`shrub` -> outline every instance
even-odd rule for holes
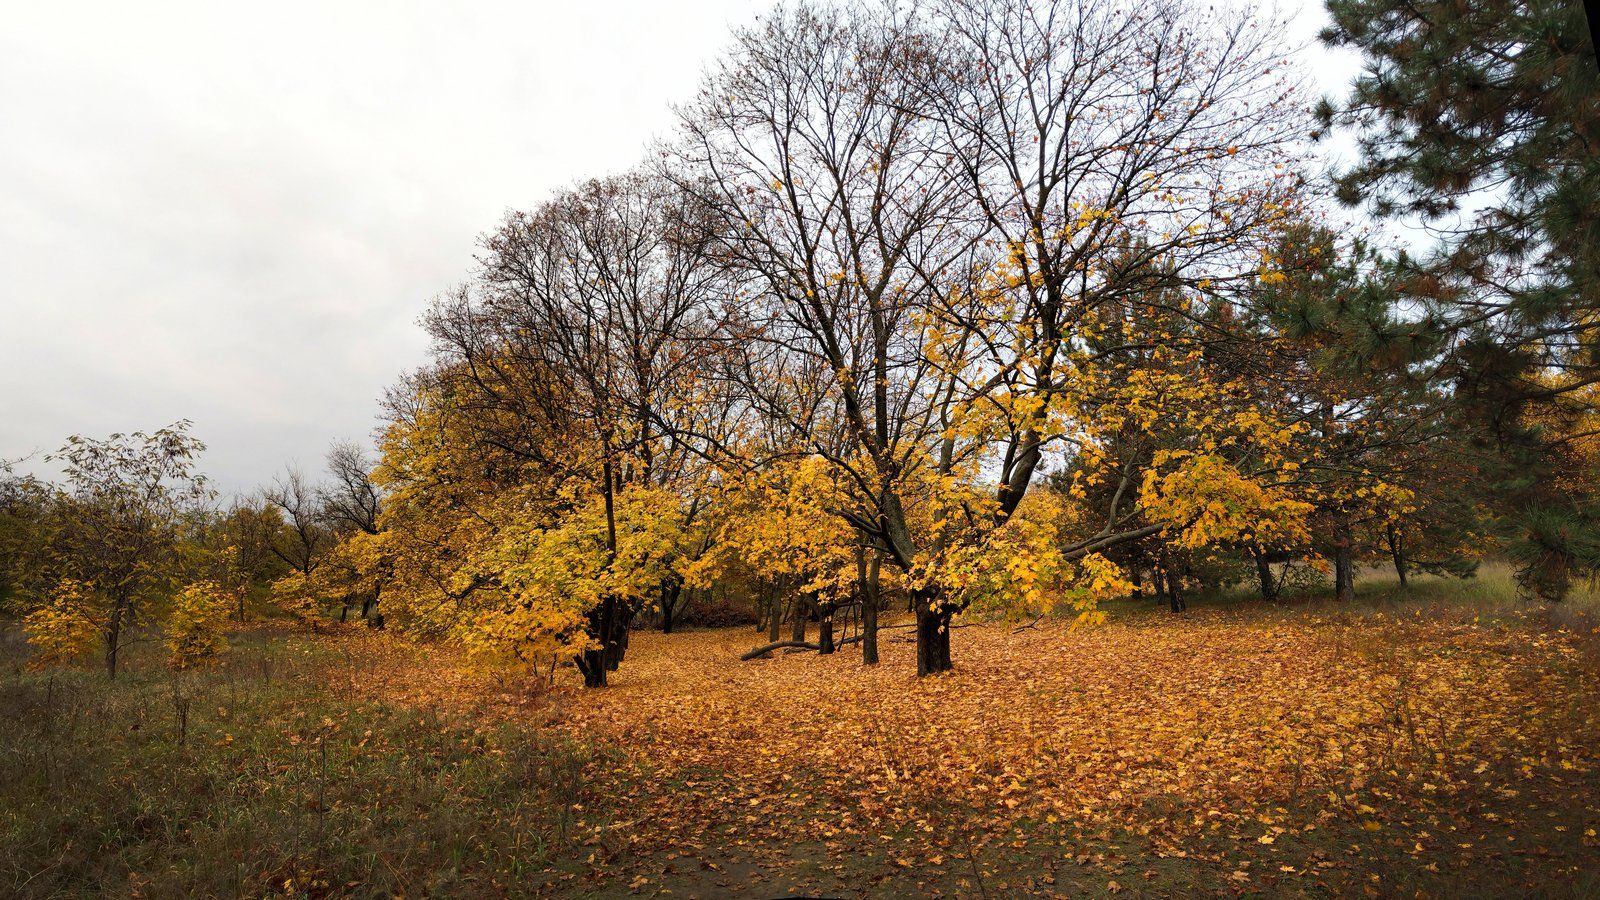
[[[35,667],[84,663],[93,657],[102,640],[103,622],[96,616],[89,586],[69,579],[61,581],[50,602],[27,615],[23,620],[28,642],[35,647],[37,654],[32,662]]]
[[[215,659],[228,645],[224,630],[234,599],[214,581],[201,581],[189,585],[175,597],[167,629],[166,645],[169,652],[168,663],[174,669],[182,670],[204,665]]]

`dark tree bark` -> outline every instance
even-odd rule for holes
[[[819,654],[832,654],[835,650],[833,627],[833,617],[834,605],[830,603],[818,605],[819,615]]]
[[[779,640],[781,629],[783,606],[782,593],[779,585],[772,585],[769,591],[767,604],[768,616],[767,630],[769,642],[775,642]]]
[[[633,618],[636,612],[635,607],[618,604],[614,611],[614,621],[612,629],[612,637],[607,648],[607,669],[614,672],[625,658],[630,642]]]
[[[663,580],[661,587],[662,634],[668,634],[672,633],[673,619],[679,599],[683,592],[683,583],[680,577],[673,575]]]
[[[1166,578],[1167,595],[1171,612],[1178,613],[1186,611],[1187,607],[1182,594],[1181,578],[1174,573],[1169,573]]]
[[[1393,562],[1400,586],[1404,588],[1408,586],[1408,575],[1403,536],[1391,523],[1387,528],[1387,534]]]
[[[1348,525],[1341,525],[1333,543],[1335,576],[1335,598],[1341,602],[1349,602],[1355,599],[1354,578],[1353,541]]]
[[[600,646],[584,652],[577,657],[577,665],[584,678],[585,687],[603,687],[608,684],[607,673],[616,669],[625,655],[628,637],[627,626],[616,598],[607,597],[588,614],[589,633]]]
[[[877,642],[880,574],[880,558],[875,551],[865,566],[865,575],[861,580],[861,633],[863,653],[863,665],[875,665],[879,663],[879,651]]]
[[[919,589],[912,592],[916,615],[918,676],[924,676],[952,669],[950,653],[950,621],[952,613],[939,602],[939,595],[936,589]]]
[[[791,607],[792,620],[791,625],[791,640],[805,643],[806,637],[808,611],[805,597],[797,595]]]
[[[584,687],[589,688],[595,688],[607,686],[606,670],[602,651],[594,650],[589,650],[580,655],[577,660],[577,665],[584,678]]]
[[[1251,554],[1254,560],[1257,572],[1262,600],[1272,601],[1277,598],[1278,586],[1275,579],[1266,553],[1259,548],[1252,547]]]

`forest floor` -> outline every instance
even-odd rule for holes
[[[565,671],[543,691],[461,675],[449,656],[362,630],[318,637],[265,630],[239,636],[223,669],[178,679],[151,666],[108,688],[102,676],[22,673],[15,641],[1,651],[0,716],[13,723],[0,741],[0,894],[264,895],[905,896],[1288,894],[1471,896],[1595,896],[1600,890],[1600,632],[1590,611],[1452,600],[1447,581],[1353,606],[1220,603],[1177,615],[1122,605],[1108,626],[1074,630],[1048,620],[1031,627],[974,624],[953,635],[954,673],[918,680],[908,630],[885,631],[880,666],[863,667],[856,649],[737,661],[760,637],[748,629],[638,634],[610,688],[584,692]]]

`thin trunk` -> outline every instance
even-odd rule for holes
[[[864,665],[875,665],[879,663],[879,653],[877,639],[881,556],[874,550],[867,565],[866,576],[862,584],[861,601],[861,614],[863,661]]]
[[[781,585],[775,584],[771,588],[768,594],[768,635],[769,643],[776,643],[779,639],[783,608]]]
[[[590,636],[599,647],[580,654],[577,664],[584,677],[585,687],[603,687],[607,685],[607,672],[616,667],[614,646],[617,614],[615,598],[607,597],[588,615]],[[607,567],[614,562],[617,549],[614,497],[615,493],[614,474],[609,434],[605,434],[602,441],[602,488],[607,530]]]
[[[826,655],[835,652],[833,629],[833,615],[834,607],[832,603],[818,604],[819,614],[819,654]]]
[[[1400,531],[1390,524],[1387,529],[1390,548],[1393,562],[1400,586],[1404,588],[1408,586],[1408,575],[1404,547],[1403,536]]]
[[[106,639],[106,663],[109,678],[115,679],[118,673],[118,659],[120,647],[120,634],[122,629],[125,607],[125,603],[120,600],[115,600],[112,605],[111,615],[107,624]]]

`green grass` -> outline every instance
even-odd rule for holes
[[[1381,565],[1369,566],[1357,571],[1355,603],[1343,605],[1334,600],[1331,577],[1312,576],[1286,588],[1274,605],[1263,602],[1253,581],[1184,596],[1190,609],[1257,608],[1264,613],[1276,608],[1292,614],[1308,611],[1325,613],[1341,611],[1357,615],[1378,612],[1432,613],[1451,618],[1499,619],[1540,609],[1556,626],[1591,627],[1600,614],[1600,591],[1594,583],[1577,581],[1564,603],[1547,606],[1520,596],[1511,565],[1492,559],[1483,563],[1472,577],[1462,578],[1413,573],[1403,587],[1391,567]],[[1138,600],[1125,598],[1103,603],[1101,608],[1115,619],[1167,610],[1167,599],[1148,596]]]
[[[224,668],[179,676],[139,664],[113,684],[98,672],[24,672],[14,630],[0,642],[0,720],[8,723],[0,740],[0,895],[22,897],[89,895],[189,896],[492,893],[539,880],[573,828],[573,801],[582,798],[586,750],[529,724],[493,724],[369,700],[347,689],[355,680],[376,675],[320,643],[281,634],[237,639]]]

